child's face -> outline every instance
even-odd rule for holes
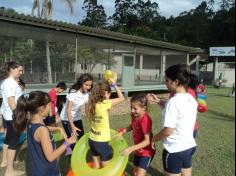
[[[107,91],[105,91],[105,97],[107,100],[110,99],[111,93],[110,93]]]
[[[59,93],[61,93],[65,91],[64,89],[58,88],[57,91]]]
[[[146,107],[142,107],[139,102],[132,102],[131,105],[131,113],[132,117],[137,117],[135,118],[142,117],[146,111]]]
[[[83,92],[87,92],[91,89],[93,82],[94,81],[87,81],[85,82],[84,82],[81,88],[82,93]]]

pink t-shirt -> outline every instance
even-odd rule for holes
[[[48,92],[50,93],[48,93],[51,99],[51,103],[52,115],[55,116],[56,116],[56,109],[57,97],[57,93],[55,89],[55,88],[52,89]]]
[[[144,135],[149,133],[150,135],[150,142],[153,136],[152,129],[152,121],[148,114],[146,112],[142,118],[138,118],[132,117],[131,125],[133,130],[133,137],[135,146],[137,144],[138,144],[144,140]],[[138,150],[134,153],[138,156],[147,157],[151,157],[155,155],[155,150],[151,147],[151,143],[150,145],[144,148]]]

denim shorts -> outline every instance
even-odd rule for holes
[[[97,142],[90,139],[89,140],[89,145],[93,156],[100,156],[102,162],[103,161],[109,161],[112,157],[113,154],[112,149],[108,142]]]
[[[163,167],[166,172],[173,174],[177,174],[181,173],[181,169],[187,169],[192,167],[192,157],[196,150],[196,147],[183,151],[174,153],[170,153],[166,150],[164,148],[163,153],[163,157],[162,155],[163,163]]]

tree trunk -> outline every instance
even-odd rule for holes
[[[51,69],[50,54],[49,41],[46,41],[46,51],[47,65],[47,71],[48,75],[47,73],[48,77],[47,75],[48,78],[47,79],[48,83],[52,83],[52,76]]]

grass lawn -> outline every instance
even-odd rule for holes
[[[235,107],[235,99],[227,96],[231,89],[226,88],[216,89],[209,87],[208,86],[206,91],[208,98],[207,102],[209,110],[206,113],[198,114],[198,118],[200,130],[197,140],[197,151],[194,156],[193,161],[193,176],[230,176],[235,175]],[[161,143],[157,143],[157,153],[148,172],[148,176],[161,176],[163,171],[161,158],[162,148]],[[152,105],[149,110],[153,121],[153,130],[155,134],[161,129],[161,109],[156,105]],[[111,127],[115,129],[127,126],[130,122],[130,117],[128,114],[123,116],[111,116],[110,121]],[[21,170],[27,167],[27,148],[23,147],[17,156],[17,160],[22,161],[16,164],[16,168]],[[69,157],[60,156],[60,167],[63,176],[67,173],[69,165]],[[132,168],[132,154],[130,160],[125,171],[129,174],[131,174]],[[129,144],[131,145],[133,140],[130,133],[125,136]],[[84,119],[85,131],[89,130],[88,120]],[[0,175],[3,175],[3,169],[0,169]]]

